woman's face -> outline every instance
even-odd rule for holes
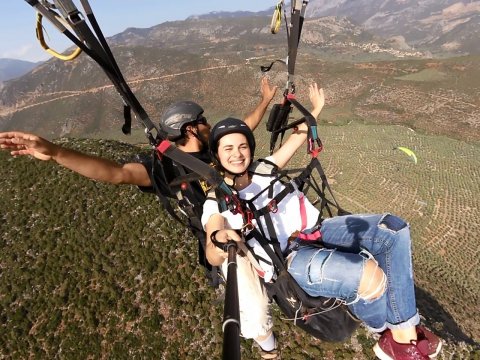
[[[223,136],[218,143],[218,157],[221,164],[226,170],[235,174],[239,174],[245,172],[250,164],[251,158],[251,154],[248,142],[244,134],[237,133],[234,133]]]

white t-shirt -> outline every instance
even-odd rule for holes
[[[282,251],[285,251],[288,245],[288,238],[297,231],[302,230],[302,219],[300,213],[300,202],[299,197],[304,195],[300,192],[291,192],[284,197],[277,205],[279,209],[274,213],[270,211],[270,216],[275,229],[276,235],[281,247]],[[264,189],[268,187],[275,178],[274,176],[263,176],[254,174],[250,185],[238,192],[241,199],[250,200]],[[319,216],[319,212],[305,197],[304,200],[306,216],[306,224],[305,229],[313,228],[316,224]],[[212,199],[207,199],[203,206],[202,224],[204,227],[212,215],[220,213],[217,201]],[[241,229],[244,225],[242,214],[234,214],[228,210],[220,214],[226,218],[228,228],[235,229]],[[250,239],[248,243],[254,253],[261,258],[270,259],[256,239]],[[253,203],[256,209],[260,209],[266,206],[271,200],[268,195],[269,191],[264,191]],[[258,261],[267,274],[264,277],[267,282],[273,277],[273,267],[262,261]],[[279,181],[275,181],[273,185],[273,198],[284,189],[284,185]],[[261,221],[264,232],[268,238],[268,231],[262,216]],[[258,229],[258,225],[254,219],[253,223]]]

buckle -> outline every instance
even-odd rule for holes
[[[278,210],[278,208],[276,200],[274,200],[270,201],[267,205],[267,209],[268,207],[269,212],[276,213]]]
[[[250,222],[251,223],[246,223],[241,229],[242,233],[246,234],[245,235],[249,233],[250,232],[255,229],[255,226]]]

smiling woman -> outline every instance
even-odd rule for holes
[[[204,14],[215,11],[256,11],[265,10],[273,5],[273,1],[238,0],[226,2],[217,0],[205,2],[201,2],[190,0],[179,2],[161,2],[153,0],[125,0],[121,2],[122,6],[118,6],[118,2],[114,0],[91,0],[90,4],[105,35],[110,36],[121,32],[130,27],[147,28],[168,21],[181,20],[193,15]],[[0,1],[0,13],[4,14],[0,23],[0,58],[11,58],[29,61],[39,61],[48,59],[50,55],[45,52],[37,42],[35,35],[35,13],[32,7],[24,1],[14,0],[16,1]],[[47,41],[56,49],[60,51],[64,50],[72,45],[68,39],[49,26],[45,20]],[[76,0],[75,4],[82,10],[80,2]]]
[[[251,162],[255,147],[255,140],[252,133],[244,122],[238,119],[232,118],[228,118],[215,125],[211,132],[209,143],[209,149],[216,165],[218,167],[235,177],[244,173]]]
[[[322,297],[343,305],[372,331],[382,335],[373,349],[379,359],[429,360],[440,352],[442,344],[438,337],[421,326],[415,298],[409,224],[393,214],[349,214],[324,219],[318,209],[306,198],[295,181],[283,183],[272,173],[284,167],[307,138],[307,125],[301,122],[281,147],[270,156],[252,163],[255,146],[252,132],[237,119],[227,118],[217,123],[210,134],[210,152],[232,190],[226,197],[218,192],[208,197],[204,205],[202,223],[207,234],[207,259],[212,265],[219,266],[226,276],[226,256],[224,244],[233,241],[244,248],[237,255],[237,266],[238,298],[242,336],[255,340],[264,352],[277,351],[271,324],[269,303],[264,291],[272,289],[286,271],[292,283],[312,298]],[[324,91],[312,83],[309,90],[313,109],[311,114],[316,120],[325,103]],[[268,174],[255,172],[262,161],[276,169]],[[262,283],[265,288],[249,286]],[[327,311],[338,308],[333,304]],[[273,299],[280,294],[274,290]],[[301,315],[295,315],[295,319],[302,319]]]

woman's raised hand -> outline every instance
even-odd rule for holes
[[[313,107],[312,114],[315,118],[319,115],[325,104],[325,98],[323,88],[318,89],[318,84],[314,83],[309,86],[309,97]]]

